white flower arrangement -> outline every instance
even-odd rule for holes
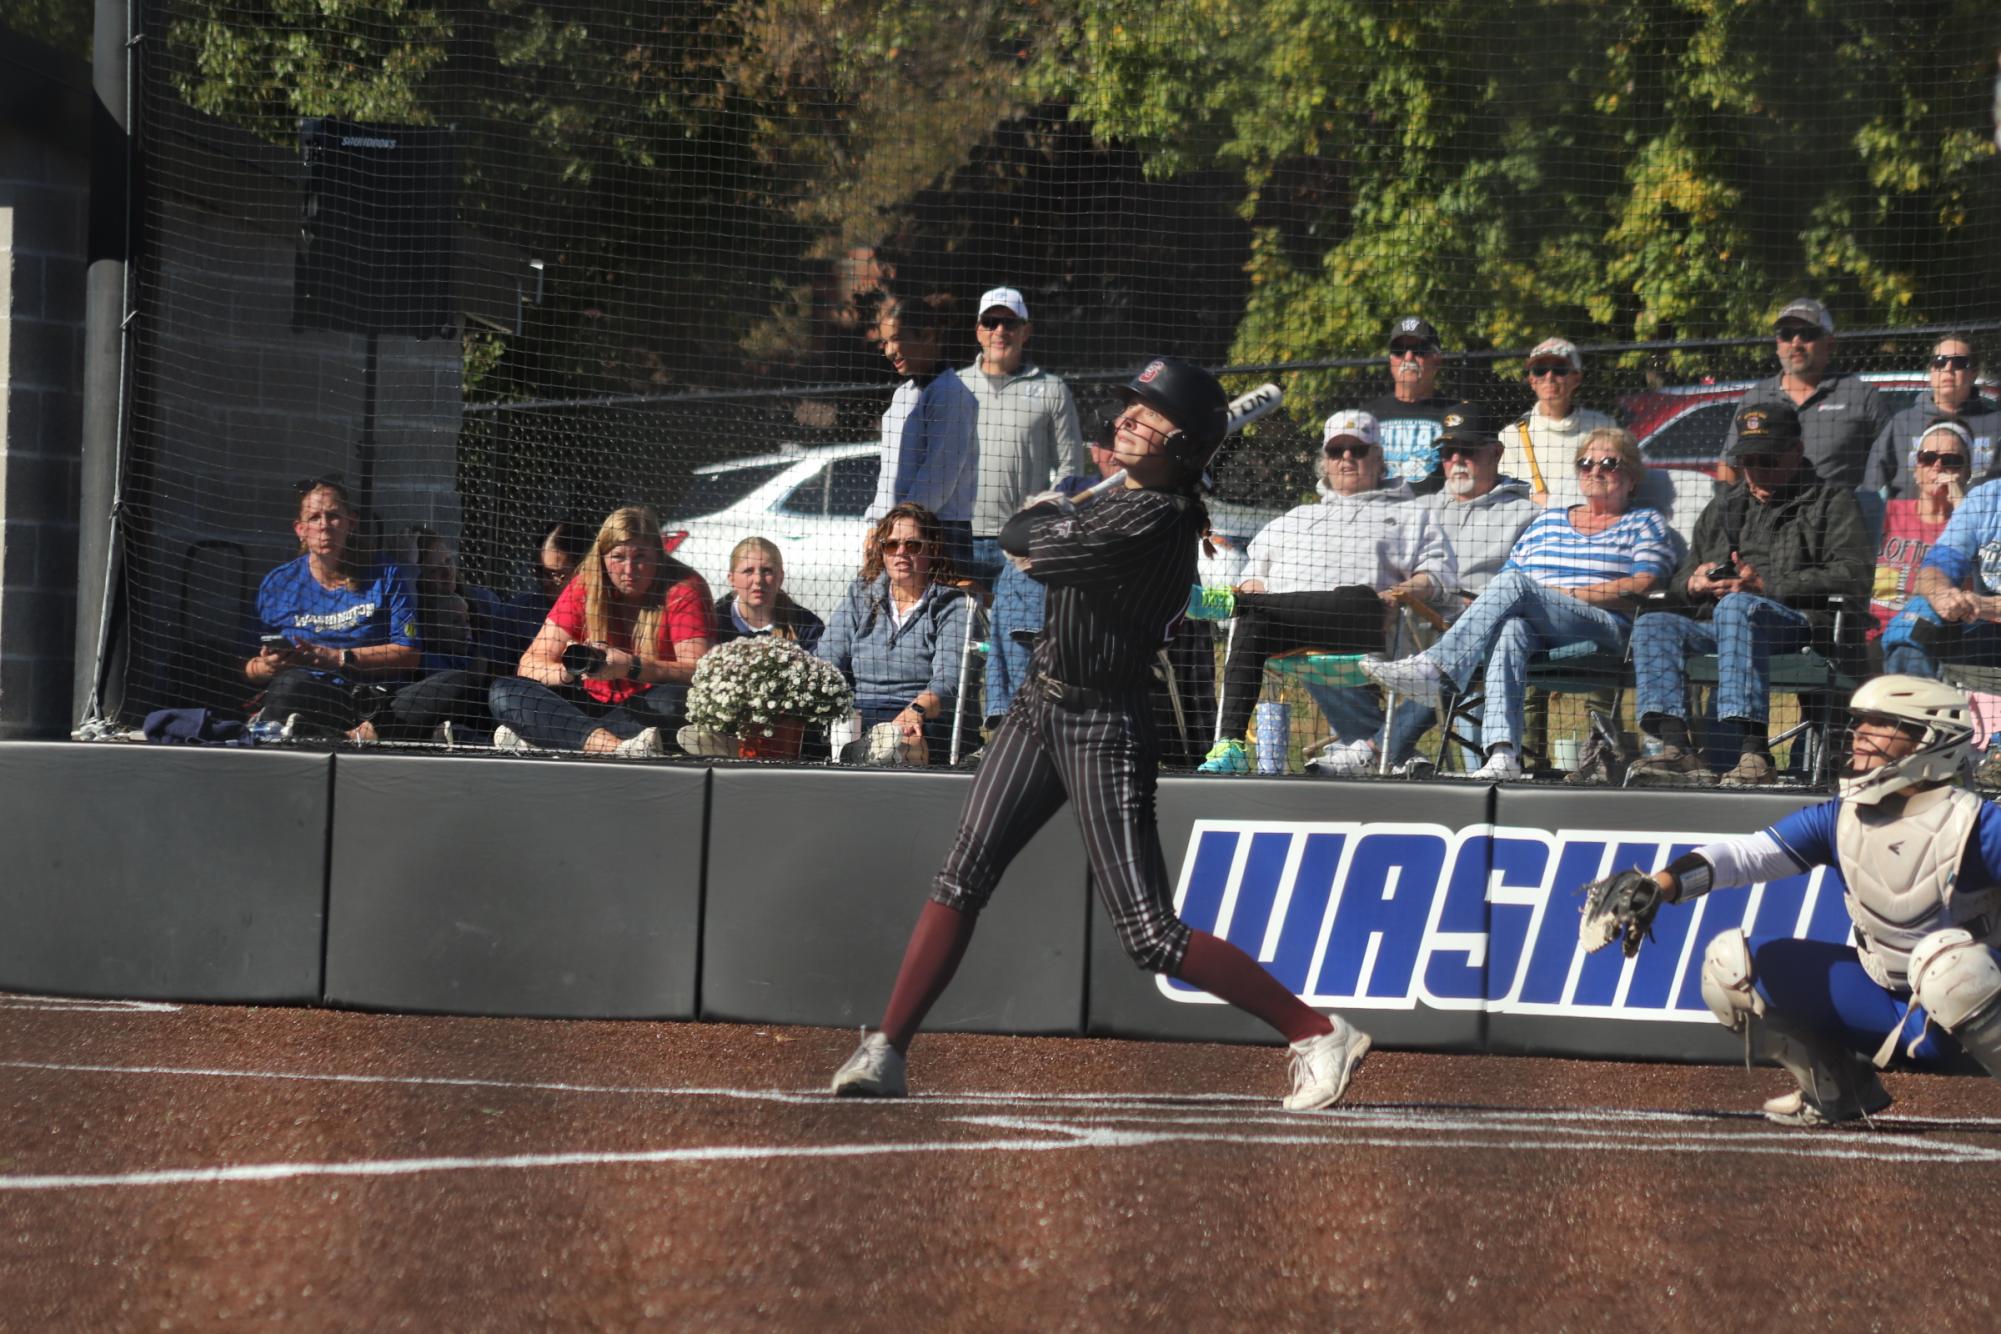
[[[807,654],[794,641],[766,635],[742,637],[710,650],[698,661],[687,699],[687,714],[690,724],[741,737],[753,728],[769,738],[776,723],[790,718],[825,724],[847,716],[853,707],[853,694],[839,668]]]

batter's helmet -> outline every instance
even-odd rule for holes
[[[1166,439],[1162,452],[1176,460],[1190,479],[1201,477],[1227,434],[1229,410],[1227,395],[1214,375],[1194,363],[1178,357],[1159,357],[1150,359],[1131,380],[1116,391],[1123,402],[1142,402],[1167,417],[1178,429]]]

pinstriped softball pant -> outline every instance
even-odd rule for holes
[[[1076,811],[1096,889],[1127,955],[1150,972],[1174,972],[1180,965],[1191,934],[1173,910],[1171,887],[1158,835],[1155,801],[1158,750],[1145,692],[1124,695],[1120,707],[1066,708],[1049,700],[1038,681],[1031,681],[1015,698],[998,734],[985,750],[954,845],[933,882],[932,900],[973,916],[985,907],[1007,865],[1068,799]]]

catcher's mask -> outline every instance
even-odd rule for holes
[[[1938,681],[1920,677],[1891,674],[1872,679],[1856,690],[1849,707],[1854,720],[1846,736],[1846,757],[1838,788],[1841,799],[1869,806],[1892,794],[1917,786],[1935,786],[1957,780],[1969,764],[1973,734],[1971,703],[1962,691]],[[1872,722],[1891,723],[1913,741],[1911,752],[1862,771],[1857,764],[1868,757],[1856,755],[1856,726]]]

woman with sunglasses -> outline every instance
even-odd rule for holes
[[[443,722],[479,720],[474,680],[465,671],[441,671],[424,676],[416,589],[408,571],[398,563],[369,561],[359,552],[359,517],[341,480],[322,476],[299,483],[293,530],[302,554],[268,573],[260,587],[257,606],[262,631],[259,652],[244,664],[245,679],[263,689],[257,717],[285,725],[287,736],[343,736],[356,741],[429,739]]]
[[[1908,599],[1915,574],[1965,496],[1972,464],[1972,438],[1967,426],[1955,420],[1935,420],[1919,440],[1913,462],[1916,497],[1886,502],[1883,536],[1877,559],[1871,606],[1875,623],[1870,632],[1871,639],[1881,636]]]
[[[1910,499],[1916,494],[1914,459],[1920,440],[1936,422],[1951,419],[1963,424],[1973,444],[1966,485],[1993,477],[1997,456],[1994,445],[2001,436],[2001,407],[1979,390],[1981,360],[1972,335],[1953,331],[1936,340],[1925,363],[1927,386],[1910,406],[1897,412],[1874,440],[1864,484],[1882,490],[1887,500]]]
[[[712,641],[712,600],[707,583],[690,567],[664,554],[658,517],[647,507],[630,506],[614,511],[599,529],[592,551],[558,597],[540,631],[520,660],[517,675],[494,680],[490,695],[497,748],[516,751],[548,748],[642,758],[666,754],[664,734],[680,724],[688,682]]]
[[[815,654],[839,668],[853,685],[864,730],[892,722],[909,744],[923,740],[928,754],[941,755],[948,746],[971,607],[970,597],[951,584],[956,574],[937,517],[920,505],[905,503],[893,507],[876,523],[866,561],[827,626]]]
[[[1393,662],[1364,661],[1365,674],[1395,693],[1436,705],[1446,691],[1463,694],[1484,671],[1486,702],[1482,712],[1482,743],[1487,760],[1471,777],[1490,781],[1520,778],[1519,739],[1523,733],[1526,665],[1532,652],[1586,640],[1609,652],[1623,649],[1639,600],[1674,570],[1676,554],[1672,537],[1658,510],[1628,508],[1644,467],[1632,435],[1615,426],[1592,432],[1576,451],[1574,465],[1585,500],[1567,509],[1545,509],[1519,537],[1501,571],[1445,635],[1426,652]]]

